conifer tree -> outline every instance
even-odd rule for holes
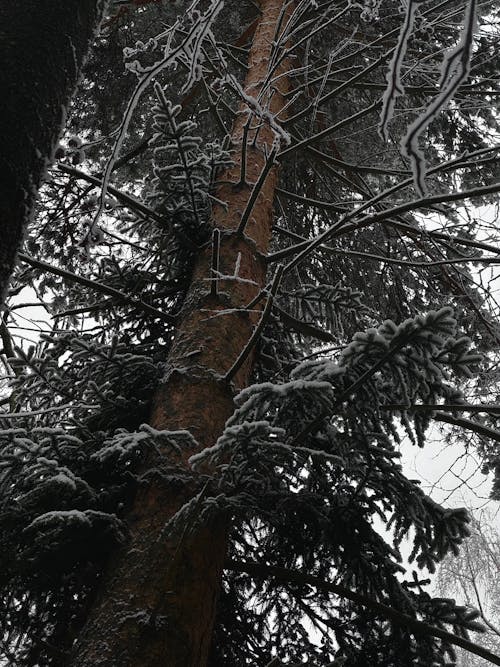
[[[220,0],[196,0],[190,3],[112,3],[74,104],[59,161],[43,191],[32,233],[25,243],[1,333],[10,389],[0,415],[1,485],[0,507],[2,651],[14,665],[339,665],[394,667],[454,664],[457,645],[500,665],[500,658],[469,639],[468,632],[481,630],[477,610],[429,595],[425,578],[447,554],[456,553],[469,532],[467,511],[441,507],[403,474],[398,446],[404,432],[422,447],[431,421],[444,421],[479,436],[499,437],[494,427],[482,424],[469,397],[476,391],[495,392],[485,373],[498,345],[494,297],[482,280],[500,259],[493,233],[479,217],[468,218],[463,201],[489,202],[499,190],[494,102],[498,95],[495,7],[467,2],[354,3],[295,0],[225,3]],[[53,330],[28,350],[16,344],[17,292],[27,285],[36,290],[53,317]],[[407,536],[413,544],[409,567],[404,566],[399,546]]]

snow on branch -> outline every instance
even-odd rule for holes
[[[469,74],[473,43],[473,36],[476,23],[476,0],[470,0],[466,9],[464,21],[464,26],[461,37],[456,47],[446,53],[441,65],[440,92],[430,103],[425,110],[409,127],[406,135],[401,142],[403,153],[410,158],[416,188],[421,195],[425,194],[427,190],[425,180],[426,172],[424,155],[419,146],[419,139],[432,121],[436,118],[438,114],[453,97],[459,87],[467,78]]]
[[[136,45],[136,49],[124,49],[124,56],[128,59],[141,51],[156,49],[161,39],[166,40],[162,50],[162,57],[150,66],[144,67],[136,60],[127,63],[126,67],[140,78],[129,100],[119,127],[117,137],[111,154],[104,171],[98,209],[84,239],[84,243],[89,243],[97,224],[104,209],[110,178],[124,141],[135,109],[142,95],[152,82],[166,69],[184,61],[188,55],[190,65],[188,77],[181,92],[187,92],[202,75],[202,69],[201,64],[205,58],[201,48],[205,39],[211,37],[211,27],[223,5],[223,0],[213,0],[205,12],[199,11],[200,0],[195,0],[188,9],[176,20],[174,24],[154,39],[149,40],[146,45],[139,41]],[[186,35],[179,43],[175,44],[175,39],[179,34]],[[188,22],[187,35],[184,31],[184,20]]]
[[[387,86],[383,96],[383,105],[380,117],[379,132],[383,140],[387,142],[388,136],[388,124],[393,116],[396,99],[404,94],[404,87],[401,78],[401,71],[403,62],[407,49],[408,40],[413,30],[417,6],[417,0],[410,0],[406,10],[405,19],[401,29],[396,47],[386,76]]]

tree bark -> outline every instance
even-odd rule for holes
[[[71,667],[101,665],[127,667],[197,667],[207,664],[227,545],[228,517],[220,516],[208,524],[180,536],[162,535],[165,524],[200,488],[195,477],[191,483],[182,484],[163,479],[152,471],[137,495],[129,519],[130,541],[112,562],[102,583],[94,606],[73,652]],[[262,174],[276,135],[268,124],[253,117],[246,154],[246,186],[240,183],[243,137],[247,114],[239,113],[233,129],[234,165],[220,177],[222,184],[215,194],[226,206],[215,205],[212,216],[213,226],[221,231],[219,271],[222,276],[233,276],[237,264],[239,280],[221,277],[216,294],[211,293],[211,247],[204,249],[196,262],[193,278],[168,360],[168,371],[155,400],[150,424],[159,430],[187,429],[196,439],[200,450],[215,443],[233,409],[233,393],[249,383],[253,360],[251,353],[230,382],[224,378],[249,340],[260,318],[260,309],[242,310],[266,284],[266,266],[265,259],[272,233],[274,193],[278,176],[276,165],[269,170],[243,234],[236,232],[254,185]],[[275,40],[283,28],[293,4],[280,0],[261,0],[261,14],[250,51],[245,91],[249,96],[258,97],[267,74]],[[282,112],[288,82],[286,74],[259,100],[274,114]],[[191,476],[188,459],[192,450],[180,456],[183,469]],[[285,74],[287,63],[283,62],[273,75]],[[161,453],[167,462],[173,456],[166,447]]]
[[[80,69],[104,6],[104,0],[1,0],[0,5],[0,88],[2,100],[0,107],[0,222],[2,239],[0,245],[0,305],[3,300],[8,281],[14,267],[16,255],[43,175],[49,164],[65,118],[66,109],[77,82]]]

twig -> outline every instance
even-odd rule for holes
[[[251,114],[250,114],[246,124],[244,125],[243,130],[242,139],[241,160],[240,175],[240,179],[238,185],[241,187],[247,185],[246,178],[247,154],[247,147],[248,135],[250,127],[251,119]]]
[[[212,297],[216,297],[218,292],[219,259],[220,243],[220,232],[217,228],[213,230],[212,243],[212,257],[211,270],[212,274],[211,283],[211,288],[210,292]]]
[[[265,325],[273,304],[273,302],[279,286],[283,272],[283,265],[278,265],[272,283],[268,298],[261,317],[250,338],[231,368],[228,371],[225,376],[225,381],[230,381],[235,375],[241,367],[257,341]]]
[[[275,159],[277,152],[277,148],[274,146],[270,154],[267,158],[266,163],[257,181],[254,186],[251,194],[244,211],[239,225],[237,231],[238,234],[243,234],[259,194],[263,186],[268,174],[275,163]]]

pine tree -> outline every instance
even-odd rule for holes
[[[468,632],[480,630],[477,611],[429,595],[423,573],[405,571],[400,552],[402,539],[412,539],[411,563],[430,573],[447,554],[456,553],[469,532],[467,511],[440,507],[402,472],[398,447],[403,431],[422,447],[432,419],[479,431],[484,425],[458,416],[472,407],[468,396],[486,383],[484,373],[497,343],[494,302],[480,279],[498,260],[498,250],[481,220],[464,218],[463,200],[490,202],[499,189],[496,153],[495,7],[445,2],[399,4],[261,0],[259,6],[198,0],[180,8],[169,3],[114,3],[89,62],[59,154],[60,160],[42,194],[32,234],[26,241],[12,294],[30,284],[46,302],[56,324],[29,350],[14,346],[16,301],[13,297],[1,333],[11,383],[7,412],[0,414],[3,653],[14,665],[201,665],[330,664],[390,666],[454,664],[456,644],[500,665],[500,659],[468,640]],[[116,54],[123,45],[128,75],[119,76]],[[90,126],[96,107],[102,117],[98,128]]]

